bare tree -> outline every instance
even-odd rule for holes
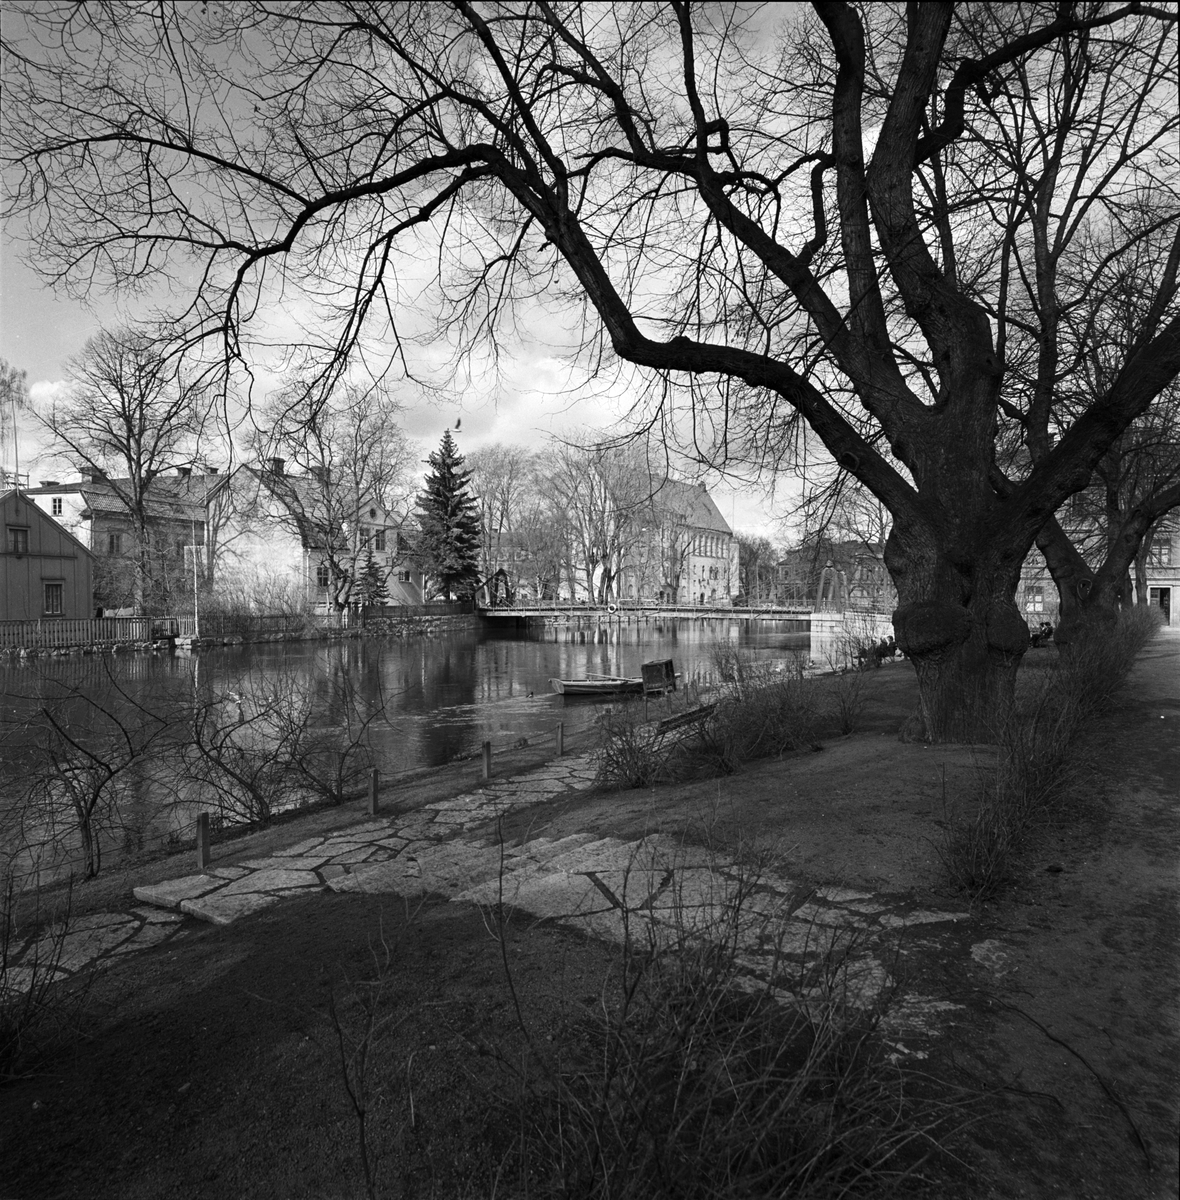
[[[28,408],[27,373],[0,358],[0,486],[6,486],[11,482],[19,485],[19,451],[18,414]],[[10,461],[9,446],[12,446],[12,471],[10,476],[8,466]]]
[[[563,514],[574,562],[583,579],[579,580],[589,601],[605,604],[617,596],[616,584],[632,540],[651,501],[652,489],[645,458],[636,446],[612,447],[590,444],[583,446],[569,443],[556,446],[545,474],[545,488],[553,508]]]
[[[263,428],[252,438],[251,452],[262,465],[258,485],[281,501],[277,516],[300,536],[304,547],[318,555],[327,571],[328,594],[333,608],[343,611],[351,602],[374,539],[383,540],[386,520],[404,521],[408,506],[414,450],[396,421],[401,406],[384,387],[341,386],[326,402],[304,383],[295,383],[273,398],[262,411]],[[255,497],[246,504],[257,506]]]
[[[473,452],[467,456],[466,465],[471,474],[471,488],[479,503],[483,542],[481,554],[481,577],[490,591],[494,591],[494,580],[500,572],[514,583],[518,576],[518,560],[522,550],[518,535],[523,505],[528,501],[534,456],[521,447],[497,443]]]
[[[1045,520],[1088,481],[1102,455],[1180,369],[1175,13],[1143,3],[820,5],[779,40],[762,16],[736,6],[395,5],[347,0],[285,5],[26,5],[9,61],[10,215],[26,218],[43,273],[77,287],[141,282],[159,272],[196,278],[187,314],[192,336],[221,335],[231,356],[242,352],[247,319],[276,286],[309,288],[321,303],[326,373],[338,373],[367,334],[401,341],[392,306],[403,283],[397,249],[434,249],[441,272],[437,317],[457,346],[494,342],[535,299],[586,307],[586,361],[633,363],[653,385],[640,399],[644,420],[710,460],[790,457],[800,423],[893,514],[886,559],[900,596],[894,629],[917,669],[929,737],[983,737],[1010,700],[1029,633],[1013,601],[1021,562]],[[1104,387],[1044,446],[1057,371],[1059,311],[1077,282],[1046,269],[1094,227],[1114,234],[1107,275],[1144,235],[1122,219],[1129,198],[1148,188],[1161,200],[1170,248],[1140,328]],[[1011,479],[996,462],[1001,412],[1018,412],[1032,451],[1027,470]],[[1032,396],[1009,392],[1009,362],[1044,358]]]
[[[37,417],[51,440],[51,451],[74,466],[92,472],[99,487],[113,497],[131,527],[134,603],[141,612],[158,603],[162,580],[160,558],[154,551],[152,505],[159,491],[157,481],[170,470],[193,463],[194,436],[201,422],[204,387],[188,381],[177,361],[156,336],[125,327],[103,332],[88,340],[82,353],[70,363],[70,388],[66,398],[43,409]]]

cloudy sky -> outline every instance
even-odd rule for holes
[[[635,396],[625,379],[608,384],[587,379],[571,366],[577,334],[544,308],[529,311],[515,334],[507,340],[496,371],[489,371],[466,387],[451,388],[449,398],[442,400],[409,383],[393,385],[406,404],[402,423],[408,435],[422,444],[424,453],[435,446],[444,430],[461,418],[460,448],[467,452],[498,442],[542,448],[548,438],[608,431]],[[84,303],[53,292],[21,258],[20,229],[8,229],[0,245],[0,357],[26,374],[33,406],[45,406],[64,389],[70,360],[94,333],[146,315],[145,309],[122,309],[114,295],[93,292]],[[782,530],[778,516],[789,508],[797,486],[792,479],[779,484],[777,499],[761,488],[703,475],[723,515],[738,531],[780,538]],[[19,466],[35,480],[44,474],[60,475],[60,467],[37,463],[40,451],[28,417],[23,418]],[[292,320],[309,328],[307,311],[285,314],[276,308],[264,317],[281,340]],[[771,27],[798,6],[771,6],[756,18]],[[254,394],[257,402],[273,384],[276,377],[259,372]],[[420,352],[429,370],[431,357],[442,358],[444,353],[428,346]],[[12,447],[7,448],[5,466],[12,467]],[[699,479],[687,466],[679,474]]]
[[[407,433],[429,450],[458,417],[462,418],[460,445],[467,452],[498,441],[541,448],[548,437],[567,435],[579,430],[602,430],[611,425],[625,396],[611,396],[573,376],[561,353],[561,330],[533,329],[534,336],[515,345],[509,358],[500,364],[498,385],[470,388],[456,401],[438,401],[410,387],[404,389],[408,404],[403,421]],[[26,373],[33,405],[46,405],[64,387],[69,361],[100,328],[136,316],[135,310],[120,309],[109,295],[91,296],[87,304],[54,293],[22,259],[23,248],[13,237],[5,237],[0,254],[0,358]],[[724,517],[739,531],[778,538],[782,531],[777,517],[788,505],[792,490],[789,484],[773,498],[763,488],[736,486],[722,479],[705,477]],[[39,446],[25,417],[20,440],[21,469],[37,480]],[[12,448],[7,449],[5,466],[12,467]]]

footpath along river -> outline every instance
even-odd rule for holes
[[[367,739],[384,774],[437,766],[477,751],[484,739],[499,747],[551,737],[559,720],[574,735],[591,725],[600,706],[584,701],[567,701],[551,692],[549,678],[607,674],[638,675],[643,661],[671,658],[684,681],[712,677],[716,649],[723,645],[769,661],[816,655],[805,621],[710,619],[653,621],[639,624],[582,622],[504,630],[483,626],[402,640],[386,638],[223,647],[194,655],[155,653],[36,660],[0,667],[4,701],[0,733],[0,832],[9,851],[21,844],[72,841],[70,812],[38,813],[31,823],[27,796],[28,752],[35,728],[46,729],[45,705],[82,741],[95,733],[97,705],[132,727],[165,710],[181,716],[159,744],[161,753],[187,739],[186,712],[213,712],[224,727],[263,693],[289,695],[291,708],[308,703],[317,729],[337,731],[344,742],[359,713],[381,712],[368,726]],[[182,781],[161,794],[161,785],[136,768],[119,785],[118,836],[108,831],[103,840],[110,850],[139,852],[186,832],[201,796]],[[249,737],[265,737],[253,725]]]

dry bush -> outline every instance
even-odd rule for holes
[[[709,906],[715,915],[703,926],[694,906],[662,913],[663,931],[634,913],[614,972],[593,1015],[552,1053],[543,1049],[520,1076],[517,1092],[504,1100],[503,1128],[514,1130],[513,1144],[501,1167],[501,1181],[524,1177],[530,1195],[621,1200],[713,1200],[717,1197],[878,1195],[912,1177],[963,1119],[960,1106],[914,1099],[913,1079],[889,1058],[878,1027],[893,998],[887,990],[851,1003],[849,947],[833,945],[805,968],[781,958],[769,973],[774,985],[758,983],[742,970],[740,944],[761,931],[772,943],[782,923],[760,903],[757,869]],[[784,990],[784,978],[795,979],[799,994]]]
[[[31,898],[18,896],[15,878],[7,873],[0,882],[0,1084],[19,1077],[46,1049],[66,1033],[79,1027],[89,990],[87,981],[62,981],[60,967],[65,952],[72,908],[72,882],[49,911],[42,907],[39,887]]]
[[[993,898],[1010,878],[1018,852],[1030,827],[1066,796],[1085,769],[1076,748],[1087,723],[1107,709],[1133,667],[1137,655],[1157,632],[1160,623],[1155,613],[1137,608],[1122,611],[1115,626],[1072,644],[1048,668],[1022,671],[1014,714],[997,733],[998,754],[996,764],[982,784],[975,813],[967,820],[951,812],[938,850],[949,879],[978,901]]]

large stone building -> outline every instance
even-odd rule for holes
[[[662,484],[634,521],[634,532],[619,573],[617,592],[620,599],[684,605],[731,606],[739,588],[738,542],[704,485],[668,480]]]

